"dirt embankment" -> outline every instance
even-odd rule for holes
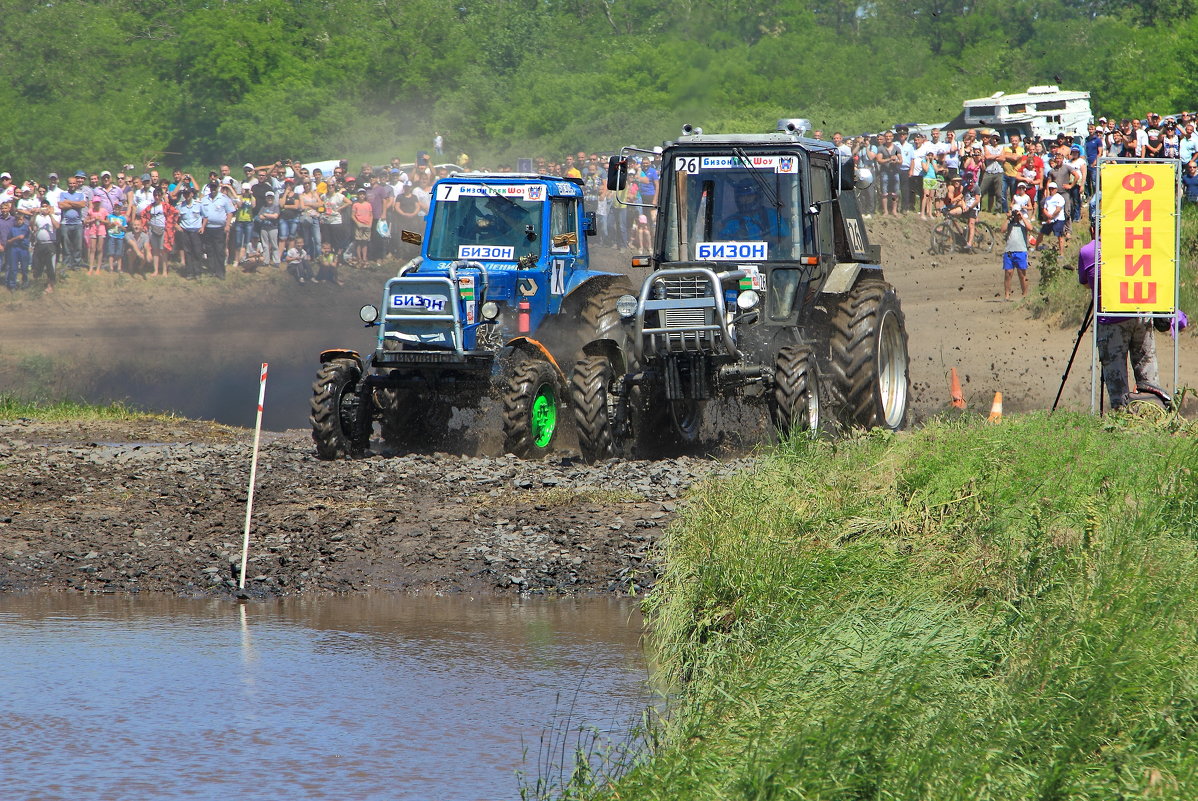
[[[253,595],[410,589],[518,592],[636,592],[653,583],[655,571],[648,554],[664,525],[675,516],[680,496],[696,481],[742,469],[747,462],[694,459],[585,465],[569,458],[535,463],[515,459],[434,454],[335,462],[317,461],[306,432],[295,431],[267,436],[260,457],[246,586]],[[184,421],[153,425],[116,423],[62,425],[18,421],[0,425],[0,590],[45,589],[102,592],[160,591],[203,594],[233,593],[239,569],[252,432]]]

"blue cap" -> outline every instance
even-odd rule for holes
[[[87,174],[83,171],[82,170],[78,170],[74,175],[74,177],[81,178],[87,178]]]

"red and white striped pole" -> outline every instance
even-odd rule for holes
[[[239,589],[244,590],[246,577],[252,508],[254,494],[261,428],[263,413],[266,383],[268,371],[268,363],[262,363],[260,373],[260,385],[251,464],[244,530],[243,547],[239,578]]]

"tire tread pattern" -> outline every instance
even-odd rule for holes
[[[810,419],[804,413],[812,402],[811,393],[819,392],[815,353],[810,347],[799,345],[784,346],[778,351],[775,362],[774,385],[772,402],[773,422],[778,435],[783,437],[793,432],[809,430]],[[818,418],[814,423],[818,429],[819,423]]]
[[[357,383],[361,376],[359,368],[353,361],[346,359],[335,359],[323,364],[313,385],[313,396],[310,402],[310,420],[312,427],[312,435],[319,458],[327,460],[358,457],[363,454],[369,435],[369,428],[365,437],[361,437],[361,426],[359,421],[354,422],[353,435],[347,435],[340,418],[339,399],[345,386]]]
[[[522,458],[536,457],[552,448],[552,440],[546,448],[537,448],[534,441],[531,423],[532,406],[538,388],[547,382],[556,384],[557,379],[553,367],[545,361],[534,359],[523,359],[514,364],[503,392],[502,424],[504,436],[504,451]]]
[[[592,462],[611,457],[616,449],[608,409],[608,393],[613,370],[608,359],[600,356],[591,356],[578,361],[572,371],[570,385],[573,414],[580,450],[585,461]]]
[[[841,424],[868,428],[885,425],[885,418],[877,398],[879,377],[877,359],[879,324],[884,310],[890,306],[897,315],[905,350],[907,338],[904,320],[894,287],[885,281],[868,279],[859,283],[838,301],[830,321],[830,364],[833,380],[843,402],[838,415]],[[903,423],[908,414],[904,410]]]

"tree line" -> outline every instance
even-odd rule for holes
[[[447,131],[451,147],[496,158],[661,142],[689,120],[711,131],[769,130],[779,117],[807,116],[827,131],[870,132],[901,122],[950,120],[960,109],[960,100],[1047,83],[1091,91],[1095,114],[1125,116],[1193,107],[1198,73],[1197,0],[685,0],[668,4],[638,0],[187,0],[166,4],[150,0],[41,0],[33,5],[0,0],[7,53],[1,61],[0,102],[5,110],[0,165],[20,177],[91,164],[156,161],[187,166],[293,157],[316,158],[385,151],[398,141],[431,142],[433,130]]]

